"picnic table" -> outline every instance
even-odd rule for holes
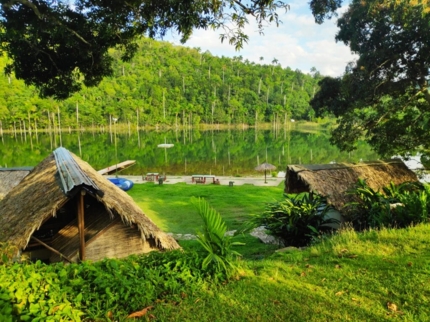
[[[192,182],[197,184],[198,183],[206,183],[206,179],[212,179],[212,180],[215,185],[216,181],[216,176],[214,175],[192,175]]]
[[[147,173],[145,179],[145,180],[150,181],[157,181],[159,178],[159,173]]]

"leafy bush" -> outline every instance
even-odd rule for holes
[[[376,191],[368,186],[365,180],[359,179],[355,187],[347,193],[357,197],[359,201],[352,202],[346,205],[346,212],[344,215],[346,220],[352,223],[355,229],[362,230],[371,227],[381,227],[392,221],[390,209],[390,201],[380,191]]]
[[[106,320],[107,315],[111,320],[120,320],[129,314],[151,305],[158,300],[172,300],[178,301],[184,293],[196,292],[200,290],[205,281],[213,281],[209,275],[201,270],[202,260],[197,254],[179,251],[173,251],[164,253],[156,252],[141,256],[131,256],[125,259],[107,259],[96,263],[88,262],[66,265],[59,263],[48,265],[40,262],[23,264],[15,263],[0,265],[0,321],[9,321],[27,320],[36,321],[55,321]]]
[[[83,314],[81,310],[82,305],[79,297],[67,297],[65,293],[56,267],[40,263],[27,263],[23,264],[15,263],[0,265],[0,315],[3,321],[44,321],[48,320],[55,321],[67,320],[78,321]]]
[[[231,237],[225,235],[227,231],[227,227],[225,222],[222,218],[219,213],[209,206],[207,202],[203,199],[192,198],[192,201],[196,206],[204,224],[203,228],[203,232],[197,232],[197,241],[203,246],[207,254],[202,263],[202,268],[205,270],[212,270],[217,274],[222,273],[226,273],[228,277],[235,268],[233,262],[234,256],[240,256],[239,253],[232,249],[232,246],[243,245],[243,243],[233,242]]]
[[[329,224],[336,224],[340,221],[326,216],[331,207],[327,205],[325,199],[317,195],[310,196],[306,194],[304,195],[285,196],[285,200],[267,204],[265,210],[262,214],[254,215],[245,225],[245,231],[249,230],[256,227],[263,226],[274,236],[280,238],[285,246],[303,246],[308,245],[310,241],[322,234],[334,230]]]
[[[348,193],[357,197],[358,201],[347,204],[345,218],[353,224],[354,228],[360,230],[368,228],[375,228],[395,226],[398,227],[406,227],[412,224],[428,221],[430,209],[430,188],[424,184],[407,182],[397,185],[391,183],[381,191],[376,191],[368,186],[365,180],[359,179],[355,187]]]

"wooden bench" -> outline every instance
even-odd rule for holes
[[[205,180],[203,179],[195,179],[196,184],[200,183],[203,184],[205,183]]]

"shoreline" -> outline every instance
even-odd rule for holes
[[[230,182],[233,182],[233,186],[238,185],[251,184],[257,186],[277,186],[282,183],[285,179],[285,177],[274,177],[268,176],[265,183],[264,175],[261,176],[251,177],[220,176],[214,176],[219,181],[219,185],[230,185]],[[167,175],[165,181],[163,181],[163,184],[174,184],[178,183],[195,184],[198,184],[196,183],[192,181],[192,175]],[[119,175],[118,177],[124,178],[132,181],[133,183],[138,184],[150,183],[159,184],[158,180],[156,181],[148,181],[144,179],[144,176],[128,175]],[[200,185],[213,185],[212,179],[208,179],[205,183],[197,183]],[[115,178],[118,176],[112,175],[107,175],[106,178]]]

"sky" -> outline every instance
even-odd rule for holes
[[[221,43],[219,35],[222,31],[202,30],[197,30],[185,44],[186,47],[200,47],[203,52],[207,50],[216,56],[224,56],[229,57],[240,56],[256,63],[271,64],[273,59],[277,59],[283,68],[289,67],[294,70],[298,69],[305,73],[309,73],[311,68],[315,67],[322,75],[335,77],[342,75],[348,62],[352,61],[356,58],[350,51],[348,47],[342,43],[336,43],[335,38],[337,31],[336,18],[329,19],[321,25],[315,23],[307,2],[302,0],[296,0],[290,3],[290,9],[287,13],[279,12],[280,19],[283,23],[277,27],[273,25],[265,28],[264,35],[260,35],[250,17],[250,24],[246,27],[245,32],[249,37],[248,43],[240,51],[236,51],[228,42]],[[180,37],[170,34],[164,40],[180,45]],[[339,9],[339,14],[345,11],[346,7]],[[264,60],[260,61],[261,56]]]

